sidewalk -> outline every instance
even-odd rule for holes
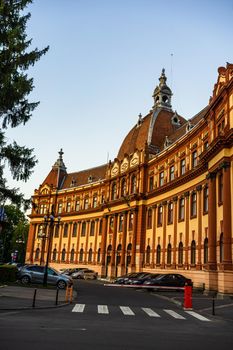
[[[6,285],[4,286],[0,286],[0,310],[24,309],[39,308],[48,308],[64,306],[70,303],[66,301],[66,290],[58,290],[58,298],[56,306],[57,288],[49,289],[41,288],[37,286],[25,287],[18,285],[11,286]],[[76,292],[73,292],[73,298],[76,294]],[[34,307],[33,308],[34,295],[35,297]]]

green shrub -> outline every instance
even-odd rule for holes
[[[15,282],[16,280],[17,269],[16,266],[10,265],[0,265],[0,282]]]

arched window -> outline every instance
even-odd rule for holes
[[[220,238],[219,246],[220,252],[220,263],[224,262],[223,261],[224,253],[223,247],[224,247],[223,237],[223,233],[221,233]]]
[[[40,249],[38,247],[35,252],[35,259],[36,261],[39,260],[40,253]]]
[[[126,180],[124,177],[121,182],[121,196],[125,196],[126,194]]]
[[[65,261],[66,253],[66,252],[65,248],[63,248],[61,257],[61,261],[64,262]]]
[[[194,265],[196,264],[196,243],[194,239],[191,243],[191,264]]]
[[[151,250],[149,244],[146,249],[146,264],[150,264],[150,254]]]
[[[120,243],[117,247],[117,254],[116,261],[116,265],[119,265],[120,263],[121,256],[122,246]]]
[[[114,183],[112,184],[111,193],[111,200],[115,200],[116,199],[117,189],[116,183]]]
[[[131,180],[131,193],[136,193],[136,176],[134,175],[132,175]]]
[[[52,261],[56,261],[57,257],[57,250],[56,247],[53,251],[52,257]]]
[[[74,260],[75,251],[73,248],[70,253],[70,262],[73,262]]]
[[[157,245],[156,254],[156,263],[158,266],[161,262],[161,246],[159,245]]]
[[[97,263],[100,263],[101,255],[101,248],[99,248],[97,254]]]
[[[77,223],[74,223],[73,228],[72,236],[75,237],[77,236]]]
[[[63,237],[68,237],[68,223],[66,223],[64,227],[64,230]]]
[[[208,238],[205,238],[204,243],[204,264],[207,264],[208,262]]]
[[[92,262],[92,252],[93,254],[92,248],[90,248],[88,254],[88,261],[89,263]]]
[[[179,265],[183,265],[183,244],[184,243],[180,242],[178,248],[178,263]]]
[[[79,262],[83,262],[83,257],[84,253],[83,248],[81,248],[79,254]]]
[[[131,257],[132,245],[130,242],[127,247],[127,256],[126,265],[129,266],[131,261]]]
[[[170,243],[169,243],[167,247],[167,264],[170,265],[171,263],[171,259],[172,261],[171,257],[172,259],[172,247]]]

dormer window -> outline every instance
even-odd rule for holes
[[[93,178],[92,175],[89,175],[88,179],[88,183],[89,183],[93,182]]]

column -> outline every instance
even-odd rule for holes
[[[117,229],[117,222],[118,214],[114,214],[113,234],[112,245],[112,252],[110,264],[111,268],[110,274],[111,274],[110,278],[115,277],[116,273],[116,265],[115,267],[116,259],[116,247]]]
[[[197,252],[197,264],[196,266],[198,270],[201,270],[202,262],[201,256],[202,250],[201,248],[202,244],[202,214],[203,210],[202,205],[202,186],[200,185],[196,187],[197,193],[197,203],[198,209],[197,207],[198,223],[198,233]]]
[[[104,215],[103,218],[102,236],[101,243],[101,277],[105,277],[106,273],[106,268],[105,264],[106,256],[106,248],[107,230],[107,226],[108,216],[106,215]]]
[[[178,201],[178,197],[176,196],[174,197],[173,198],[173,225],[174,229],[173,244],[173,257],[172,268],[174,269],[176,268],[177,260],[177,238],[178,214],[178,204],[177,206]]]
[[[167,201],[165,201],[162,203],[163,207],[163,219],[162,223],[163,229],[163,251],[162,260],[162,264],[161,268],[165,268],[166,260],[166,231],[167,225],[166,221],[167,215]]]
[[[156,243],[156,225],[157,205],[153,205],[152,208],[153,212],[152,221],[152,260],[151,267],[154,268],[155,268],[155,259]]]
[[[223,170],[223,269],[226,270],[232,270],[233,266],[232,265],[232,251],[231,234],[232,230],[231,223],[231,195],[230,178],[230,162],[225,162],[222,164]]]
[[[80,251],[79,246],[81,231],[81,223],[79,220],[78,225],[78,232],[77,236],[76,251],[76,256],[75,263],[77,264],[79,260],[78,257],[79,259],[79,249]]]
[[[95,219],[95,231],[94,246],[94,250],[93,263],[96,264],[96,256],[97,250],[96,252],[97,247],[97,243],[99,228],[99,219]]]
[[[137,216],[138,210],[136,207],[133,211],[134,214],[133,219],[133,231],[132,244],[132,248],[131,265],[131,272],[134,272],[136,270],[135,266],[136,262],[135,257],[136,259],[136,247],[137,229]]]
[[[58,255],[58,261],[56,262],[60,263],[61,253],[62,239],[63,227],[64,225],[62,224],[64,223],[60,224],[59,231],[59,240]]]
[[[121,269],[121,275],[125,274],[126,252],[126,246],[127,228],[127,217],[128,213],[126,210],[124,213],[123,229],[122,242],[122,249],[120,265]]]
[[[190,212],[189,208],[190,206],[189,199],[189,195],[190,195],[189,191],[188,191],[184,193],[185,197],[185,262],[184,266],[187,270],[188,269],[189,263],[189,228],[190,216]]]
[[[71,239],[73,224],[73,222],[71,222],[68,227],[68,243],[67,250],[66,259],[66,263],[69,263],[70,253],[70,247]]]
[[[90,220],[85,221],[87,222],[86,233],[85,245],[84,258],[84,264],[87,264],[88,262],[88,246],[89,242],[90,226]]]
[[[211,270],[216,270],[217,266],[216,259],[216,173],[214,172],[212,173],[211,173],[207,176],[208,180],[209,188],[208,209],[208,256],[208,269]]]

